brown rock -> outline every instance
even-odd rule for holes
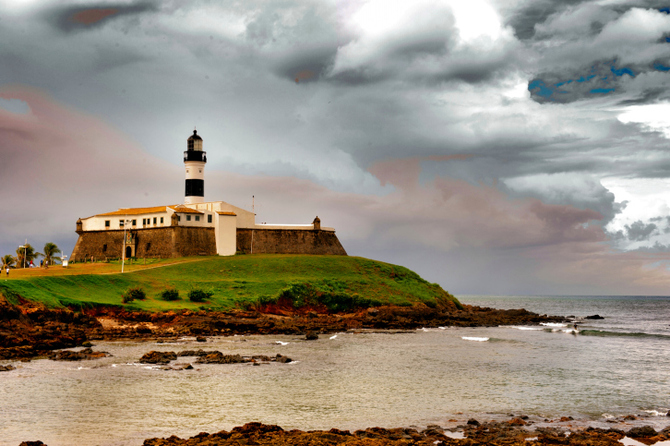
[[[49,359],[59,361],[69,361],[90,360],[105,357],[112,356],[106,352],[100,352],[94,351],[90,348],[86,348],[80,351],[72,351],[64,350],[51,352],[48,357]]]
[[[173,360],[177,360],[177,356],[175,352],[166,352],[152,351],[147,353],[140,358],[140,363],[161,364],[166,364]]]

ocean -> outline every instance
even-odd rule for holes
[[[171,343],[97,342],[94,349],[110,352],[112,357],[82,362],[57,362],[44,359],[27,362],[9,362],[18,369],[0,373],[0,445],[14,446],[25,440],[40,440],[50,446],[91,445],[117,446],[141,445],[145,438],[175,435],[185,438],[203,432],[215,432],[253,421],[279,425],[286,429],[356,429],[375,426],[424,428],[429,425],[454,427],[472,417],[481,421],[507,419],[512,415],[526,415],[537,423],[552,423],[561,417],[573,417],[570,426],[620,427],[625,414],[637,417],[626,425],[651,424],[659,429],[670,424],[670,326],[670,297],[608,296],[596,297],[458,296],[462,303],[500,308],[524,308],[542,314],[574,316],[579,325],[576,333],[570,324],[476,328],[441,327],[404,332],[365,331],[321,335],[317,341],[304,341],[298,336],[241,336],[209,338],[206,344],[189,337]],[[178,363],[192,362],[196,369],[177,371],[137,362],[142,355],[150,350],[176,351],[201,348],[245,355],[286,355],[294,360],[289,364],[194,365],[195,358],[180,357]],[[585,319],[597,314],[605,319]]]

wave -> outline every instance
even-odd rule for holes
[[[563,323],[540,323],[540,325],[548,327],[567,327],[567,324]]]
[[[475,337],[463,336],[462,339],[465,340],[471,341],[484,342],[489,341],[489,337]]]
[[[647,333],[643,332],[620,332],[600,330],[587,330],[579,330],[578,334],[586,336],[617,337],[630,337],[649,338],[666,339],[670,340],[670,335],[660,334]]]
[[[516,329],[524,331],[540,331],[544,330],[544,328],[535,326],[534,327],[528,326],[509,326],[501,325],[500,328],[509,328]]]

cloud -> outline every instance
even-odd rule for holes
[[[670,59],[670,46],[664,37],[670,30],[670,16],[658,10],[632,7],[623,11],[618,10],[614,7],[591,4],[580,4],[549,16],[545,22],[536,25],[538,40],[532,45],[539,52],[541,71],[528,83],[532,98],[539,102],[559,102],[564,103],[586,99],[594,99],[607,94],[623,96],[622,101],[634,101],[653,95],[663,98],[668,81],[664,70],[670,69],[665,65]]]
[[[627,235],[629,240],[634,241],[639,241],[648,240],[651,235],[657,230],[657,225],[652,223],[646,224],[639,220],[630,225],[626,225]]]
[[[372,1],[366,3],[354,13],[350,21],[349,34],[353,36],[349,42],[339,48],[328,78],[336,82],[351,85],[360,85],[397,79],[407,82],[436,83],[459,81],[478,83],[489,80],[504,72],[514,59],[515,42],[509,30],[502,28],[495,12],[487,2],[471,2],[466,10],[463,3],[446,1],[413,3]],[[478,12],[479,23],[470,20],[475,8]]]
[[[148,2],[139,2],[134,4],[120,3],[105,3],[89,4],[85,6],[81,6],[75,5],[71,6],[59,7],[49,10],[47,17],[60,30],[64,32],[71,32],[94,28],[102,26],[111,20],[123,16],[130,16],[150,11],[156,10],[155,4]]]

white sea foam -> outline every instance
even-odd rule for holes
[[[661,411],[651,409],[653,410],[643,410],[643,412],[647,413],[651,416],[667,416],[668,412],[668,410],[666,410],[662,409]]]
[[[464,340],[480,342],[484,342],[489,341],[489,337],[471,337],[465,336],[461,338]]]
[[[527,331],[540,331],[544,329],[539,327],[521,326],[501,326],[499,327],[509,328]]]
[[[332,339],[330,340],[335,339],[337,338],[337,334],[332,336],[328,339]]]
[[[550,327],[567,327],[567,324],[561,323],[541,323],[539,324],[545,326]]]
[[[283,345],[288,345],[288,342],[276,341],[275,340],[275,344],[285,346]]]

